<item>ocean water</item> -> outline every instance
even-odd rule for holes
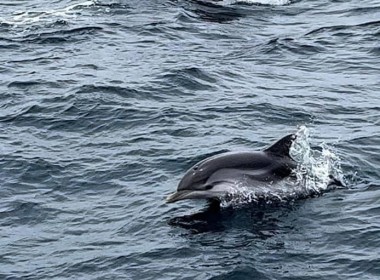
[[[380,2],[375,0],[353,1],[300,0],[218,1],[170,0],[103,0],[95,1],[73,0],[4,0],[0,4],[0,279],[362,279],[380,279]],[[257,205],[244,200],[216,209],[203,201],[184,201],[173,204],[165,204],[165,197],[175,190],[180,179],[190,166],[211,154],[228,150],[260,150],[287,134],[307,130],[309,140],[297,154],[307,162],[316,183],[329,170],[341,176],[347,186],[330,190],[319,186],[319,195],[278,205]]]

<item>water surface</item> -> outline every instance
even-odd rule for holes
[[[214,3],[200,1],[106,0],[97,1],[65,0],[47,2],[39,0],[9,1],[0,3],[0,248],[0,278],[9,279],[378,279],[380,258],[380,122],[380,3],[374,0],[350,1],[222,1]],[[296,131],[303,124],[310,130],[312,147],[317,148],[324,143],[337,155],[348,187],[327,192],[320,196],[277,207],[256,207],[250,204],[214,211],[199,212],[206,207],[205,201],[191,201],[170,205],[164,203],[165,196],[174,191],[184,171],[199,160],[218,151],[248,149],[259,150],[285,135]]]

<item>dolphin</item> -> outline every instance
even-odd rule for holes
[[[240,183],[246,186],[253,187],[258,186],[259,192],[261,187],[263,192],[268,190],[276,183],[291,176],[298,165],[288,154],[293,142],[296,138],[296,134],[289,134],[278,141],[268,148],[261,151],[226,152],[209,157],[197,163],[189,169],[179,183],[176,192],[168,196],[166,202],[170,203],[186,199],[204,199],[219,200],[233,191]],[[262,188],[263,184],[267,188]]]

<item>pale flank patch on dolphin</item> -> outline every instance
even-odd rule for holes
[[[263,151],[233,152],[222,153],[205,159],[196,164],[186,172],[179,184],[176,192],[167,198],[168,203],[186,199],[220,199],[232,192],[241,184],[252,186],[265,184],[269,186],[290,176],[297,165],[295,161],[289,156],[289,150],[296,137],[293,133],[281,139],[271,146]]]
[[[220,198],[224,196],[232,190],[234,189],[235,185],[235,184],[227,182],[222,182],[217,184],[216,184],[212,187],[212,191],[208,190],[179,190],[176,192],[168,196],[166,200],[168,204],[169,203],[175,202],[180,200],[189,199],[211,199]]]

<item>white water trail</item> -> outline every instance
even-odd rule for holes
[[[27,25],[39,22],[49,22],[57,20],[57,18],[61,19],[70,18],[75,18],[75,10],[85,7],[93,6],[97,3],[93,0],[86,0],[88,1],[83,1],[79,3],[70,5],[62,8],[41,10],[36,9],[25,11],[17,11],[13,13],[13,15],[8,18],[9,19],[0,17],[0,23],[3,23],[16,26]]]
[[[224,3],[224,4],[228,5],[241,3],[250,4],[259,4],[264,5],[277,6],[286,5],[290,3],[292,1],[288,0],[225,0]]]

